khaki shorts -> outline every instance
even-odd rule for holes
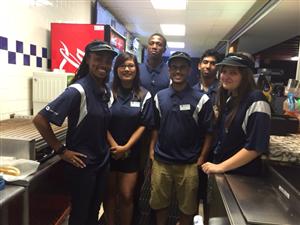
[[[198,177],[198,168],[197,164],[172,165],[159,162],[154,159],[153,164],[151,178],[151,190],[150,205],[152,209],[157,210],[169,207],[171,202],[172,192],[175,192],[178,203],[179,208],[182,213],[188,215],[193,215],[197,213],[198,207],[198,202],[197,202],[199,178]]]

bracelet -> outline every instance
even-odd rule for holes
[[[66,151],[67,147],[63,144],[60,148],[55,151],[55,154],[60,155],[64,153]]]

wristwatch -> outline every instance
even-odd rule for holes
[[[64,153],[66,151],[67,147],[63,144],[60,148],[55,151],[55,154],[60,155]]]

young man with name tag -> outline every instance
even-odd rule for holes
[[[213,111],[211,102],[208,96],[196,90],[189,86],[187,79],[191,69],[191,58],[186,52],[175,52],[170,57],[168,63],[169,73],[172,83],[170,87],[160,91],[154,96],[155,127],[152,137],[150,147],[150,157],[153,161],[151,180],[151,193],[150,204],[151,208],[155,210],[156,214],[157,225],[165,225],[168,217],[168,209],[170,205],[173,190],[175,190],[180,214],[179,221],[181,225],[191,225],[193,217],[197,212],[198,206],[197,198],[199,181],[198,174],[198,167],[202,165],[206,160],[211,143],[213,127]]]

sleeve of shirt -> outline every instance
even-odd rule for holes
[[[70,88],[65,89],[65,91],[54,100],[44,107],[39,113],[48,119],[48,121],[58,126],[61,126],[65,119],[70,113],[73,109],[74,110],[80,106],[80,97],[81,99],[80,93],[74,88]]]
[[[213,109],[211,100],[208,98],[203,104],[201,109],[198,115],[198,121],[199,127],[204,129],[207,133],[211,133],[214,131],[213,114]],[[203,98],[204,98],[208,95],[203,95],[202,99]]]
[[[148,91],[143,100],[141,112],[141,117],[140,121],[141,125],[142,125],[148,128],[152,128],[154,125],[154,119],[153,104],[153,100],[151,96],[150,91],[149,93]]]
[[[153,107],[154,119],[154,124],[153,128],[158,130],[160,126],[160,110],[159,106],[158,95],[156,94],[154,98],[153,100],[152,98],[153,103]]]
[[[263,153],[268,151],[269,142],[270,134],[270,118],[269,114],[261,112],[253,112],[249,117],[246,129],[246,134],[247,138],[246,141],[245,148],[250,150],[254,150],[258,152]]]

